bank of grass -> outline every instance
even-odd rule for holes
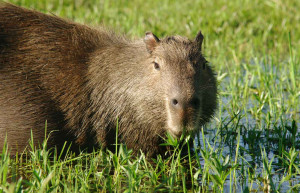
[[[300,137],[299,133],[300,103],[300,51],[299,47],[300,43],[300,4],[299,0],[233,1],[218,0],[206,1],[144,1],[140,0],[126,1],[120,0],[116,1],[94,0],[89,1],[63,0],[40,1],[26,0],[11,0],[10,2],[84,23],[95,25],[102,24],[132,37],[136,36],[143,37],[145,32],[150,30],[159,36],[178,34],[193,38],[200,28],[205,37],[204,53],[216,71],[219,83],[219,109],[214,118],[199,134],[195,142],[198,146],[192,154],[184,160],[180,159],[180,148],[168,159],[157,158],[150,162],[142,155],[135,157],[123,146],[115,153],[98,150],[91,154],[83,153],[77,156],[70,154],[60,160],[58,155],[49,160],[50,152],[43,148],[30,152],[27,159],[9,157],[4,149],[0,162],[0,192],[18,192],[22,190],[30,192],[114,192],[156,192],[189,192],[193,191],[232,192],[300,192]]]

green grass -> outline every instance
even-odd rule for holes
[[[300,84],[300,12],[300,2],[296,0],[253,0],[233,1],[217,0],[207,1],[199,0],[182,2],[170,0],[164,1],[120,0],[116,1],[102,0],[59,0],[36,1],[30,0],[11,0],[9,2],[84,23],[95,25],[104,25],[133,37],[143,37],[145,32],[150,30],[160,37],[167,35],[178,34],[192,38],[201,30],[205,37],[204,53],[216,71],[219,83],[219,109],[211,123],[204,128],[195,141],[199,146],[184,162],[180,157],[180,148],[168,159],[157,158],[150,163],[143,155],[136,157],[122,145],[117,154],[100,150],[90,154],[84,153],[77,156],[71,154],[60,160],[57,155],[50,159],[46,147],[30,152],[27,158],[10,158],[5,149],[0,157],[0,192],[81,192],[160,192],[200,192],[260,192],[264,191],[283,192],[300,192],[300,186]]]

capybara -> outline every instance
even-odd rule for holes
[[[160,145],[168,132],[175,137],[179,137],[183,133],[195,134],[203,124],[207,123],[212,116],[216,108],[217,95],[216,80],[213,72],[201,52],[203,37],[200,31],[194,40],[179,36],[172,36],[160,39],[148,31],[143,39],[131,40],[110,30],[102,28],[93,28],[61,19],[57,17],[22,8],[3,2],[0,7],[0,149],[6,140],[11,154],[24,151],[29,144],[32,131],[34,144],[38,145],[45,139],[45,135],[49,136],[48,147],[61,146],[66,141],[79,148],[109,147],[115,143],[116,130],[118,127],[118,142],[123,143],[136,152],[142,151],[150,156],[163,153],[164,149]]]

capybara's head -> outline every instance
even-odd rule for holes
[[[144,40],[147,50],[151,56],[149,62],[151,62],[153,67],[151,72],[162,89],[164,104],[167,117],[166,120],[166,125],[167,131],[175,137],[180,137],[183,132],[192,133],[200,128],[204,124],[206,123],[213,114],[216,107],[217,95],[216,80],[212,70],[203,56],[201,50],[203,40],[203,36],[200,31],[192,42],[186,38],[178,36],[168,37],[161,40],[150,32],[147,32]]]

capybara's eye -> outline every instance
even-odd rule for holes
[[[158,63],[154,62],[154,67],[156,70],[160,70],[160,65]]]

